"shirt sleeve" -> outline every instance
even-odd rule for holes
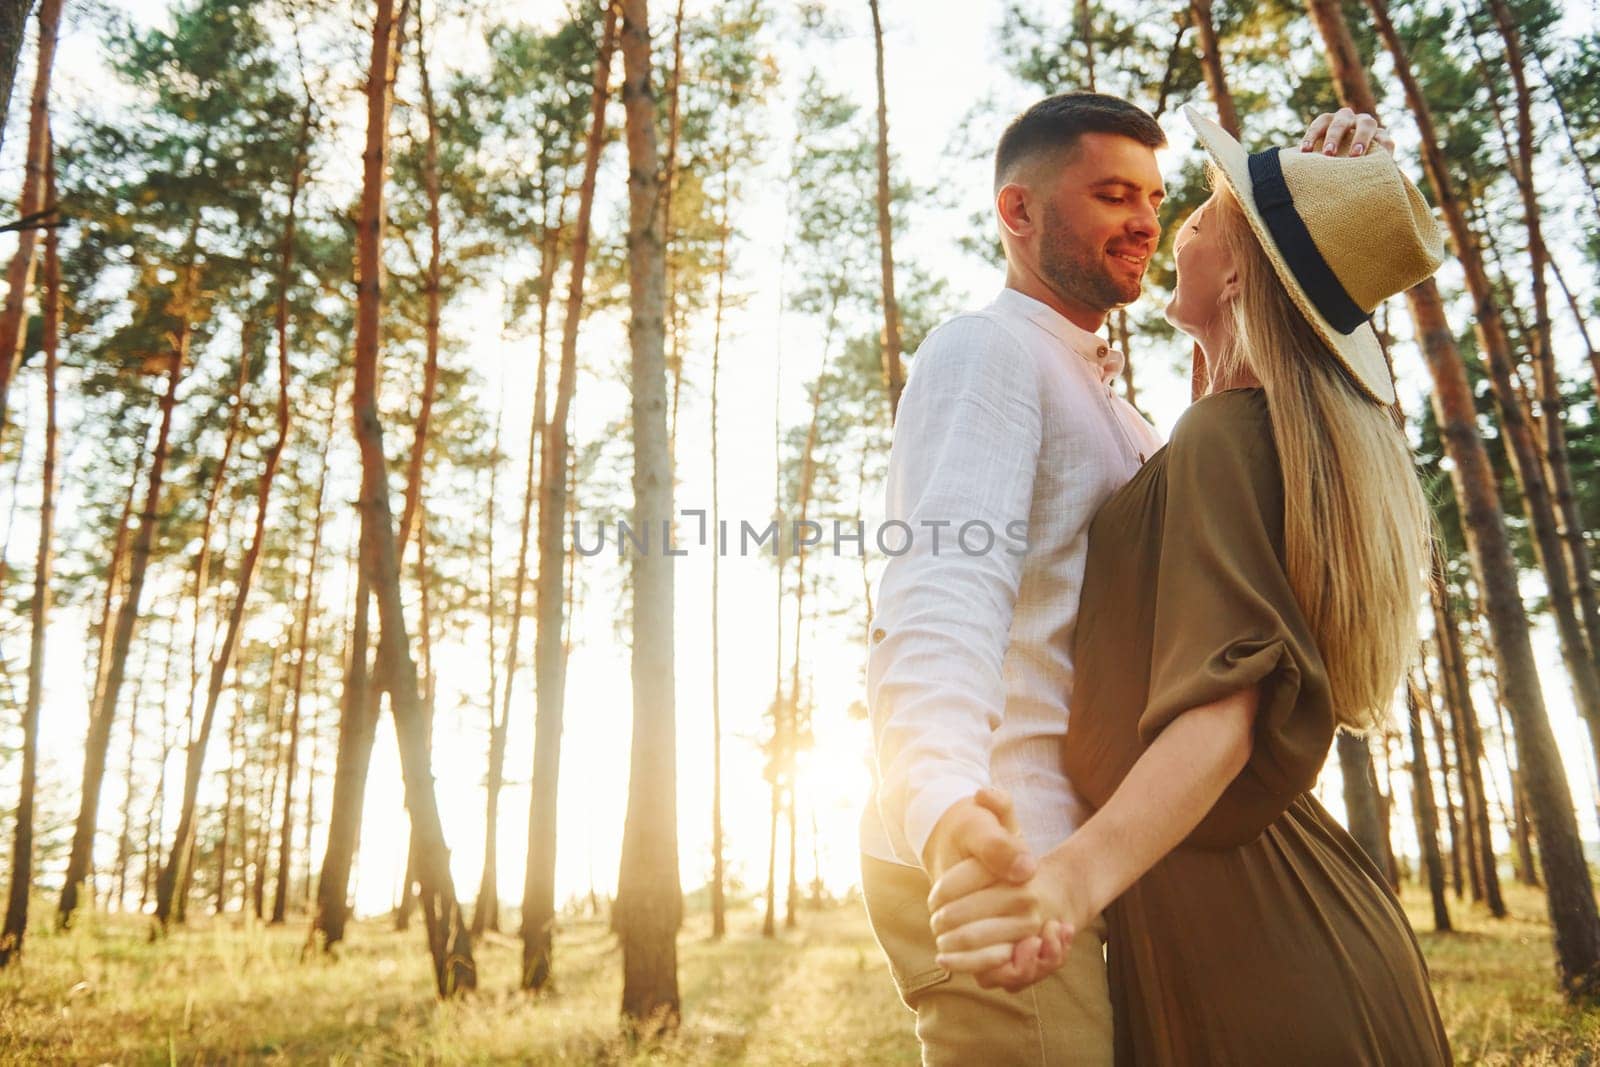
[[[1313,786],[1329,751],[1336,723],[1324,666],[1291,588],[1282,560],[1283,502],[1282,478],[1265,409],[1258,394],[1242,394],[1201,404],[1181,420],[1168,450],[1166,495],[1156,593],[1149,697],[1139,724],[1140,740],[1147,745],[1181,714],[1252,686],[1261,687],[1250,760],[1187,842],[1205,847],[1232,847],[1255,839],[1301,794]]]
[[[893,850],[904,862],[919,865],[930,831],[948,808],[988,784],[992,735],[1004,718],[1003,662],[1023,570],[1027,526],[1041,441],[1037,371],[1032,358],[1001,324],[979,316],[966,316],[941,327],[922,344],[900,403],[889,462],[885,521],[879,536],[880,549],[890,556],[880,581],[868,659],[867,688],[879,778],[877,801]]]

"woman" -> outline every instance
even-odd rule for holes
[[[1064,760],[1075,787],[1098,811],[1020,887],[993,885],[972,861],[946,872],[930,899],[943,965],[1012,984],[1043,976],[1013,944],[1044,930],[1047,968],[1066,938],[1105,911],[1118,1062],[1142,1064],[1446,1064],[1451,1057],[1415,937],[1381,874],[1310,793],[1338,727],[1361,731],[1384,721],[1414,642],[1426,557],[1426,510],[1404,438],[1391,416],[1392,382],[1367,315],[1386,298],[1432,274],[1442,256],[1441,238],[1422,198],[1384,151],[1351,160],[1277,149],[1249,156],[1227,133],[1190,110],[1188,116],[1212,158],[1215,192],[1176,240],[1179,282],[1167,317],[1198,340],[1212,374],[1209,392],[1180,419],[1169,445],[1102,507],[1093,524],[1073,656],[1077,672]]]

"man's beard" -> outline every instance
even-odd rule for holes
[[[1084,306],[1105,312],[1134,302],[1142,293],[1142,273],[1136,278],[1119,277],[1111,272],[1103,248],[1087,245],[1047,207],[1044,214],[1044,237],[1040,250],[1040,272],[1048,283],[1059,293]]]

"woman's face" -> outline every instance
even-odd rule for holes
[[[1166,319],[1176,327],[1200,342],[1203,349],[1214,350],[1227,321],[1225,306],[1237,294],[1237,272],[1230,253],[1216,227],[1207,223],[1220,194],[1215,194],[1192,214],[1176,235],[1174,245],[1177,281],[1173,296],[1166,309]]]

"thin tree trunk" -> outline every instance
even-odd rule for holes
[[[714,549],[711,555],[711,680],[713,781],[712,786],[712,877],[710,891],[713,939],[721,939],[726,933],[725,867],[722,792],[722,730],[720,673],[720,551]],[[710,387],[710,437],[712,530],[721,530],[720,493],[719,408],[720,353],[726,294],[725,285],[728,268],[729,216],[731,158],[726,144],[721,159],[722,188],[718,204],[718,244]]]
[[[381,425],[377,409],[377,377],[381,311],[383,200],[396,30],[392,0],[377,0],[367,85],[367,126],[357,261],[358,291],[353,422],[362,462],[361,519],[361,565],[377,598],[382,629],[380,674],[387,679],[400,753],[408,809],[419,862],[420,897],[438,990],[443,997],[476,986],[470,936],[456,898],[433,785],[425,712],[419,692],[415,663],[411,660],[399,584],[400,560],[389,496]]]
[[[38,49],[28,128],[28,143],[22,191],[19,203],[19,218],[25,220],[36,217],[55,204],[46,202],[49,143],[49,93],[62,0],[41,0],[38,16]],[[7,271],[7,294],[0,308],[0,426],[4,421],[10,384],[20,366],[26,334],[27,300],[34,276],[38,227],[26,224],[18,230],[18,243]],[[15,70],[15,54],[12,50],[10,69]],[[0,69],[4,69],[4,54],[0,51]],[[5,82],[9,101],[10,77]]]
[[[196,243],[198,220],[193,221],[186,245],[191,259],[182,284],[177,316],[179,323],[170,355],[166,390],[160,402],[161,419],[136,536],[133,541],[127,588],[118,612],[104,681],[96,706],[91,709],[89,730],[85,742],[81,802],[58,911],[58,925],[68,927],[78,906],[81,887],[93,868],[93,849],[110,736],[153,545],[169,451],[177,388],[181,381],[192,334],[189,303],[197,286],[198,254]]]
[[[417,558],[417,578],[419,593],[419,647],[422,684],[422,702],[425,713],[427,743],[430,751],[432,747],[436,700],[436,673],[433,666],[433,632],[430,605],[430,584],[427,560],[428,528],[426,507],[419,507],[416,528]],[[406,873],[396,917],[396,930],[403,931],[409,929],[410,916],[418,901],[415,886],[418,867],[417,845],[414,836],[409,843]]]
[[[124,587],[128,565],[128,548],[134,528],[133,518],[138,486],[144,481],[144,462],[148,452],[146,434],[142,437],[112,541],[112,549],[106,569],[106,587],[100,613],[95,624],[92,640],[96,651],[91,706],[98,706],[104,690],[112,643],[109,639],[113,609],[118,604],[118,594]]]
[[[264,790],[241,814],[249,819],[250,829],[243,837],[249,846],[248,855],[241,858],[249,862],[251,913],[257,921],[265,919],[265,890],[270,852],[270,828],[285,757],[282,735],[286,715],[285,702],[279,694],[287,658],[279,649],[288,643],[286,639],[272,651],[266,700],[266,713],[270,726],[267,734],[270,763],[264,770]],[[295,599],[298,589],[291,592],[291,602]]]
[[[771,803],[769,819],[769,844],[765,901],[765,910],[762,929],[763,938],[772,939],[776,934],[775,884],[778,824],[782,793],[779,785],[775,778],[771,788]],[[781,695],[778,699],[781,704]]]
[[[291,869],[294,821],[293,798],[296,776],[306,670],[310,646],[310,625],[316,602],[318,569],[324,521],[324,507],[328,465],[328,447],[334,431],[337,406],[330,408],[330,415],[324,435],[313,523],[312,541],[308,561],[308,577],[299,619],[294,672],[290,695],[290,736],[288,744],[286,782],[280,827],[279,867],[270,922],[276,925],[286,922]]]
[[[228,897],[229,847],[235,792],[235,777],[242,769],[241,753],[242,745],[243,715],[235,713],[230,722],[228,747],[229,759],[225,777],[225,789],[222,810],[222,824],[216,853],[217,871],[214,912],[220,915],[226,910]]]
[[[536,487],[535,476],[545,420],[548,313],[558,253],[558,232],[565,217],[566,191],[562,192],[555,222],[551,224],[546,204],[541,242],[541,264],[539,294],[539,344],[534,406],[530,424],[516,567],[513,583],[511,619],[505,657],[505,680],[500,697],[501,704],[498,724],[492,724],[489,776],[490,834],[497,835],[498,795],[503,783],[505,756],[513,690],[519,662],[520,636],[528,574],[528,552]],[[490,862],[497,859],[492,845],[486,849],[484,873],[480,881],[480,901],[490,900],[494,904],[486,919],[498,931],[498,890],[491,882]],[[474,915],[475,933],[478,918]]]
[[[644,1033],[675,1030],[680,1017],[676,945],[682,914],[677,835],[674,676],[674,574],[671,541],[664,535],[656,553],[638,552],[632,556],[633,625],[632,682],[634,719],[628,802],[614,920],[621,937],[624,975],[622,1011],[627,1028]],[[659,208],[661,186],[657,146],[647,0],[621,0],[620,45],[624,62],[623,94],[629,162],[629,219],[628,246],[635,514],[641,524],[670,523],[673,515],[673,482],[666,423],[666,389],[663,343],[665,248]]]
[[[1437,816],[1423,733],[1420,699],[1415,684],[1408,684],[1406,689],[1411,749],[1411,767],[1414,804],[1421,855],[1433,910],[1435,931],[1448,932],[1453,929],[1446,900],[1444,867],[1439,850]]]
[[[1435,694],[1428,673],[1425,645],[1418,658],[1418,669],[1421,681],[1428,724],[1434,738],[1445,805],[1450,851],[1450,877],[1453,890],[1459,900],[1463,894],[1462,865],[1463,846],[1456,811],[1456,807],[1450,784],[1450,762],[1447,755],[1449,745],[1436,713]]]
[[[174,623],[169,621],[162,676],[162,690],[160,732],[160,753],[157,765],[157,781],[146,815],[143,839],[143,864],[139,910],[144,911],[154,890],[154,883],[160,860],[165,799],[166,765],[176,741],[176,734],[168,713],[177,642]]]
[[[480,938],[487,928],[499,932],[497,877],[498,800],[502,783],[504,750],[500,742],[500,728],[496,712],[499,690],[497,673],[498,653],[496,639],[497,595],[494,560],[495,505],[499,467],[501,462],[501,417],[497,412],[489,476],[485,529],[486,539],[485,561],[487,569],[485,607],[488,635],[487,660],[488,690],[486,706],[488,711],[490,743],[488,777],[486,785],[486,820],[484,858],[478,893],[474,903],[471,931],[473,937]]]
[[[51,604],[55,498],[57,486],[57,377],[61,311],[60,276],[57,233],[53,227],[46,235],[44,255],[44,317],[42,343],[45,363],[46,421],[38,539],[30,614],[30,643],[27,698],[22,719],[22,766],[6,916],[0,931],[0,969],[20,955],[23,949],[33,869],[34,796],[37,782],[38,740],[43,684],[46,628]],[[46,131],[45,186],[54,201],[54,177],[48,127]]]
[[[878,0],[869,0],[874,32],[877,103],[877,139],[876,152],[877,174],[877,226],[880,256],[880,268],[883,326],[881,341],[883,376],[892,422],[897,414],[899,400],[904,388],[904,373],[902,365],[900,313],[895,291],[894,266],[892,245],[891,192],[883,33]]]
[[[1454,612],[1441,576],[1436,575],[1432,593],[1436,632],[1441,659],[1441,670],[1457,730],[1458,748],[1462,762],[1467,814],[1473,825],[1472,841],[1475,847],[1472,860],[1485,902],[1494,918],[1503,918],[1507,913],[1500,888],[1488,806],[1487,790],[1482,768],[1483,756],[1480,730]]]
[[[591,93],[591,110],[575,224],[554,409],[543,430],[540,454],[538,525],[539,556],[536,582],[535,684],[537,705],[521,927],[523,950],[520,981],[523,989],[541,990],[549,980],[552,967],[558,786],[564,699],[565,663],[562,646],[564,563],[562,526],[565,513],[569,422],[577,371],[577,335],[582,315],[591,218],[599,160],[604,141],[605,112],[612,55],[617,41],[617,9],[608,5],[602,21]],[[639,509],[641,525],[648,526],[650,511]]]

